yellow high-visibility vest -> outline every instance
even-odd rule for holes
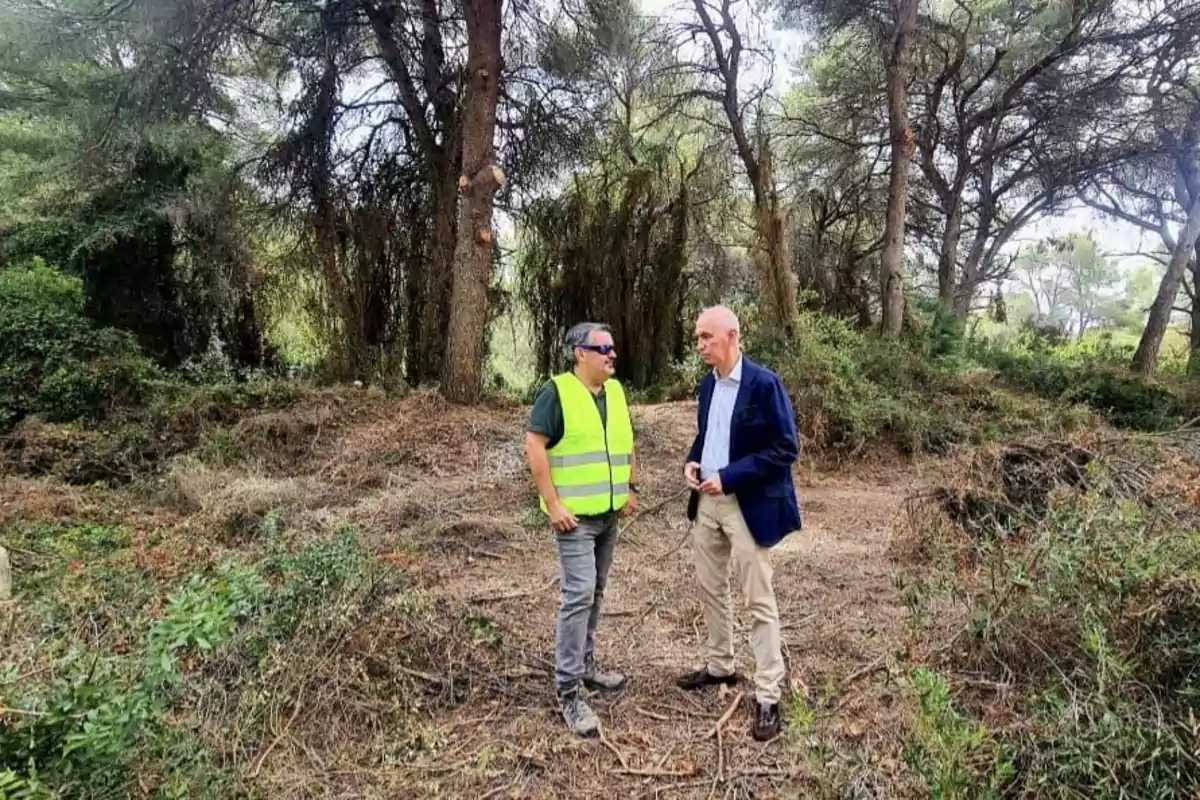
[[[628,500],[634,439],[627,401],[621,384],[613,378],[604,383],[607,409],[607,430],[602,421],[593,394],[573,372],[567,372],[554,377],[564,416],[564,436],[548,452],[552,482],[563,505],[574,515],[597,515],[622,509]],[[549,513],[544,498],[540,508]]]

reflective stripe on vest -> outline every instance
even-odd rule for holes
[[[621,509],[628,499],[633,447],[632,425],[623,388],[617,380],[609,379],[604,386],[607,409],[607,429],[602,422],[595,399],[589,389],[572,373],[565,373],[554,377],[564,416],[564,436],[548,453],[552,478],[558,496],[568,510],[577,515],[595,515]],[[544,499],[540,506],[547,511]]]

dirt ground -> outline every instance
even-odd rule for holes
[[[475,681],[461,699],[421,710],[428,748],[388,765],[369,762],[367,746],[320,752],[320,719],[303,715],[255,758],[255,787],[269,796],[342,797],[695,797],[903,796],[902,738],[912,709],[888,670],[905,651],[905,610],[893,587],[888,553],[893,523],[919,476],[915,468],[898,462],[820,474],[806,460],[797,467],[797,485],[806,525],[774,551],[775,580],[792,691],[786,699],[784,734],[760,745],[750,737],[752,685],[688,694],[674,687],[675,677],[702,664],[705,630],[696,597],[680,471],[696,423],[694,402],[636,407],[642,484],[641,513],[626,525],[619,542],[598,635],[598,658],[631,678],[622,693],[594,699],[605,736],[584,741],[566,732],[553,701],[554,622],[559,598],[554,538],[540,514],[521,452],[526,409],[511,404],[472,409],[449,408],[433,394],[418,393],[402,400],[316,394],[289,412],[251,416],[235,433],[250,458],[223,464],[182,463],[165,478],[151,503],[137,508],[94,505],[88,492],[20,478],[0,485],[3,517],[122,514],[138,528],[171,528],[177,535],[144,556],[159,571],[182,575],[238,546],[228,532],[271,509],[282,509],[288,524],[322,537],[346,522],[354,525],[376,557],[400,564],[444,606],[485,620],[501,641],[495,673]],[[443,683],[461,671],[454,663],[410,663],[402,645],[373,654],[420,682]],[[754,674],[741,596],[733,587],[741,674]]]
[[[410,767],[424,772],[420,787],[426,795],[497,797],[808,797],[823,787],[837,794],[894,785],[900,757],[899,732],[906,714],[896,688],[888,683],[886,665],[902,646],[904,610],[892,587],[887,553],[892,525],[916,474],[887,465],[853,474],[818,474],[798,466],[797,483],[806,528],[786,539],[774,553],[775,584],[793,691],[785,734],[772,743],[758,744],[750,736],[752,683],[744,682],[741,690],[686,693],[673,686],[675,677],[702,664],[704,630],[694,582],[680,470],[694,431],[695,404],[675,403],[636,408],[640,432],[639,463],[644,491],[642,515],[625,524],[611,575],[597,645],[601,662],[630,676],[628,687],[615,697],[594,700],[604,728],[603,740],[579,740],[565,730],[552,705],[554,622],[559,597],[553,536],[533,509],[534,496],[519,453],[522,411],[504,413],[501,426],[478,439],[477,470],[466,491],[476,498],[473,518],[457,527],[471,539],[470,546],[425,555],[426,580],[490,617],[504,633],[509,658],[527,670],[489,702],[460,705],[430,722],[452,746],[438,759]],[[754,674],[744,614],[735,611],[741,673]],[[477,763],[484,752],[491,770],[461,769]],[[484,508],[496,511],[495,524],[481,524]],[[718,735],[714,734],[719,720],[735,705]],[[742,601],[735,586],[731,593],[737,609]]]

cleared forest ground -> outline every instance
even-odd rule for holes
[[[554,709],[551,674],[558,589],[553,540],[539,514],[521,453],[526,408],[511,403],[459,409],[423,392],[398,400],[351,392],[316,392],[288,410],[250,414],[179,460],[153,482],[113,488],[74,488],[51,478],[7,477],[0,481],[0,522],[13,548],[19,598],[9,604],[4,661],[20,675],[62,671],[67,651],[54,640],[136,662],[149,626],[183,613],[169,600],[188,576],[240,565],[265,576],[264,601],[246,606],[220,647],[179,650],[180,685],[161,736],[204,744],[205,759],[184,769],[150,747],[137,759],[137,786],[149,797],[183,775],[224,775],[214,793],[277,797],[700,797],[911,796],[924,793],[904,758],[918,702],[905,678],[915,656],[909,609],[897,588],[894,531],[926,470],[940,471],[948,462],[911,462],[882,456],[845,471],[823,472],[805,460],[795,473],[807,527],[784,541],[773,557],[790,683],[783,736],[764,745],[751,740],[749,697],[734,689],[687,695],[673,686],[675,676],[701,663],[704,635],[686,533],[679,467],[694,430],[693,402],[636,407],[644,493],[641,512],[622,531],[598,637],[600,659],[631,676],[624,692],[596,700],[605,735],[598,741],[569,736]],[[743,614],[738,612],[739,668],[753,673]],[[108,543],[68,553],[55,544],[89,537]]]

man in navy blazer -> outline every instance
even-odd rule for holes
[[[688,507],[699,593],[708,632],[706,666],[679,679],[678,686],[692,691],[714,684],[737,684],[728,580],[730,555],[752,620],[751,638],[756,664],[754,679],[758,710],[753,731],[754,738],[763,742],[777,735],[780,727],[779,703],[785,676],[778,611],[772,584],[770,549],[803,524],[792,478],[792,468],[799,455],[799,442],[790,400],[778,375],[746,358],[740,351],[738,318],[729,309],[719,306],[703,311],[696,323],[697,349],[714,370],[705,377],[699,391],[698,432],[687,459],[683,475],[692,491]]]

